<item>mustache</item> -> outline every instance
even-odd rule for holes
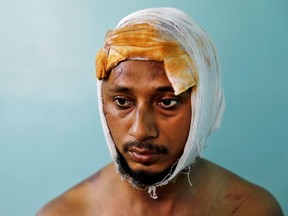
[[[135,141],[129,141],[131,142],[127,142],[123,147],[123,149],[126,153],[127,152],[132,148],[137,148],[144,149],[155,152],[155,153],[160,154],[166,154],[168,153],[168,149],[166,147],[159,145],[152,144],[150,143]]]

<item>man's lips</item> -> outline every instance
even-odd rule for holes
[[[128,151],[128,152],[134,161],[139,163],[146,164],[150,164],[158,159],[161,154],[156,151],[151,150],[147,149],[137,148],[130,148]]]

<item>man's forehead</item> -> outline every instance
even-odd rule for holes
[[[121,63],[111,70],[110,74],[106,80],[104,85],[113,91],[123,92],[128,91],[135,89],[153,89],[153,91],[162,92],[174,92],[174,90],[166,75],[162,62],[150,61],[128,60]]]
[[[111,70],[108,80],[111,76],[112,79],[124,78],[128,79],[139,78],[139,77],[148,79],[152,81],[153,80],[159,78],[164,78],[168,80],[167,76],[165,71],[163,62],[161,62],[150,60],[126,60],[121,62],[115,67]]]

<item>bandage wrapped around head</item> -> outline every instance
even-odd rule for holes
[[[112,157],[115,162],[118,154],[110,133],[103,111],[103,107],[101,91],[102,79],[108,76],[111,69],[117,65],[118,63],[127,59],[142,60],[149,60],[162,61],[167,77],[171,84],[176,95],[181,93],[192,87],[191,99],[192,109],[192,115],[189,135],[182,155],[179,160],[174,171],[167,176],[164,180],[152,186],[149,189],[164,185],[177,176],[183,169],[192,164],[196,157],[200,155],[206,144],[207,139],[210,133],[220,127],[223,111],[225,106],[220,71],[218,64],[216,49],[206,32],[201,29],[190,17],[178,9],[170,8],[155,8],[153,9],[147,9],[135,12],[127,16],[121,20],[114,30],[108,32],[105,39],[105,45],[98,53],[96,59],[96,66],[98,82],[99,109],[105,136]]]

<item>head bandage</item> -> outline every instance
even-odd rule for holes
[[[97,55],[96,66],[98,80],[98,96],[100,115],[106,140],[113,160],[116,161],[117,156],[117,152],[108,127],[103,111],[102,95],[101,90],[102,83],[101,79],[107,77],[110,70],[120,62],[126,59],[137,59],[163,61],[166,74],[176,94],[178,94],[188,89],[189,87],[194,86],[191,93],[192,115],[189,135],[185,145],[183,154],[179,159],[175,169],[162,181],[148,187],[148,191],[152,197],[156,197],[155,194],[156,187],[165,185],[172,180],[184,169],[191,165],[197,156],[201,155],[201,153],[206,144],[207,139],[211,132],[219,128],[220,126],[225,104],[222,86],[220,70],[218,63],[216,50],[209,36],[187,15],[178,9],[168,8],[155,8],[153,9],[147,9],[135,12],[122,19],[113,31],[107,33],[104,47],[100,51]]]

